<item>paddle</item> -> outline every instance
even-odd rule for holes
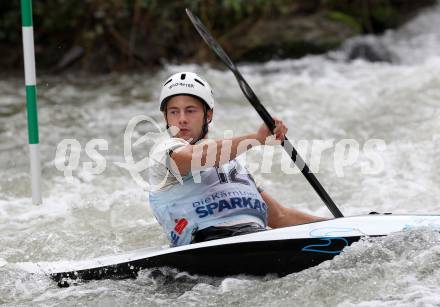
[[[275,124],[273,118],[262,104],[251,88],[241,74],[236,66],[219,44],[212,36],[197,16],[193,15],[189,9],[186,9],[186,13],[199,34],[211,49],[219,58],[231,71],[235,76],[241,89],[246,97],[271,131],[275,128]],[[292,160],[305,177],[331,212],[335,218],[343,217],[341,212],[317,179],[291,143],[286,137],[281,144]]]

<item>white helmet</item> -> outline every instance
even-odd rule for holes
[[[164,111],[167,100],[173,96],[178,95],[185,94],[197,97],[204,101],[210,109],[214,109],[214,99],[212,91],[210,85],[196,74],[192,72],[180,72],[171,76],[164,84],[161,91],[160,98],[160,110]]]

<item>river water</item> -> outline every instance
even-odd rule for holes
[[[231,73],[206,66],[168,66],[154,74],[131,74],[94,77],[80,75],[40,76],[38,85],[41,152],[43,167],[43,206],[32,206],[30,199],[30,185],[23,78],[5,77],[0,82],[0,305],[138,305],[285,306],[289,305],[328,306],[440,306],[440,233],[430,228],[414,229],[382,238],[362,241],[351,246],[333,260],[307,270],[281,278],[254,278],[245,276],[217,279],[182,275],[174,282],[166,278],[152,278],[149,271],[142,272],[137,280],[111,280],[95,281],[61,289],[47,277],[23,272],[14,267],[13,263],[84,259],[142,248],[162,246],[168,244],[148,206],[148,195],[119,163],[124,163],[124,132],[129,121],[137,115],[147,115],[160,123],[161,119],[157,101],[161,82],[172,73],[183,70],[196,71],[211,82],[217,102],[211,136],[220,137],[228,130],[235,135],[254,132],[260,123],[258,115],[245,100]],[[439,6],[427,10],[402,28],[379,37],[363,37],[356,40],[386,46],[393,59],[392,63],[343,60],[347,53],[345,49],[326,55],[240,66],[242,72],[270,112],[285,120],[289,128],[288,137],[298,143],[301,152],[309,162],[317,155],[310,155],[312,145],[330,141],[331,147],[322,153],[317,176],[345,215],[366,214],[371,211],[383,212],[440,214],[440,30],[438,26],[440,10]],[[300,174],[286,174],[281,162],[284,153],[278,148],[274,150],[270,172],[257,169],[255,175],[282,204],[327,217],[331,215]],[[109,150],[99,150],[106,162],[104,172],[97,174],[83,163],[94,162],[85,152],[86,144],[93,139],[104,139]],[[57,147],[64,139],[76,139],[78,143],[67,155],[79,154],[79,164],[68,178],[55,165],[74,163],[57,154]],[[147,140],[134,149],[134,160],[139,161],[153,144]],[[370,140],[380,140],[374,148],[376,167],[373,171],[367,166],[375,163],[364,148]],[[151,124],[137,126],[133,140],[155,129]],[[253,150],[248,157],[249,164],[261,161],[262,150]]]

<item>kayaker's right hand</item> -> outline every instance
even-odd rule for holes
[[[260,126],[256,134],[256,138],[261,144],[270,145],[280,144],[284,139],[288,129],[282,120],[278,119],[280,118],[273,117],[273,118],[275,122],[275,128],[272,134],[266,124],[264,123]]]

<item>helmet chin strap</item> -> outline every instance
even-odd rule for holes
[[[208,126],[209,124],[207,118],[207,108],[208,107],[204,106],[204,118],[203,122],[204,122],[201,133],[199,136],[200,137],[196,140],[191,142],[191,144],[194,144],[205,137],[208,132]]]

